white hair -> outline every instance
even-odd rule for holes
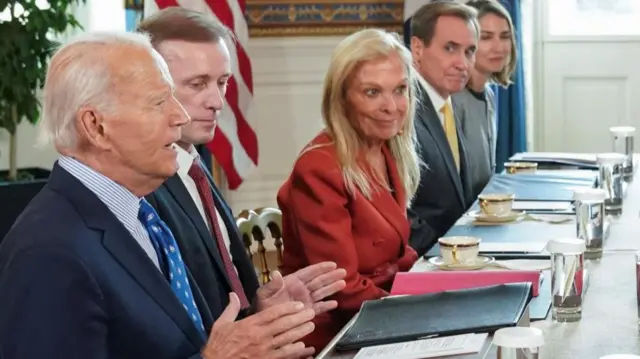
[[[78,111],[85,106],[92,106],[102,113],[113,113],[119,102],[113,91],[114,76],[116,67],[108,61],[109,57],[104,56],[110,52],[129,46],[141,48],[149,52],[167,82],[173,85],[166,63],[152,46],[149,36],[140,33],[128,32],[88,32],[75,37],[61,46],[51,59],[49,64],[44,88],[41,119],[39,123],[40,131],[39,144],[44,145],[53,142],[56,148],[75,148],[77,141],[76,118]]]

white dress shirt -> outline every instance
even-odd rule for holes
[[[429,97],[440,120],[442,126],[444,127],[444,121],[445,121],[443,112],[441,110],[445,103],[449,105],[453,114],[453,108],[451,100],[451,95],[445,99],[425,80],[424,83],[426,92]]]
[[[188,151],[177,145],[173,146],[177,153],[177,158],[179,166],[178,174],[189,193],[208,229],[211,230],[211,225],[206,214],[203,203],[194,180],[188,174],[189,170],[194,162],[199,160],[199,155],[193,146]],[[215,208],[216,211],[218,224],[225,244],[231,258],[233,259],[230,249],[230,239],[227,227],[220,215],[219,211]]]

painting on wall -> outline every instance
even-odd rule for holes
[[[294,36],[324,36],[348,34],[361,29],[371,27],[376,27],[398,32],[402,32],[404,0],[353,0],[349,1],[327,0],[246,0],[246,17],[251,37]]]

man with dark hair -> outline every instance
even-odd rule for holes
[[[445,234],[470,205],[473,201],[468,173],[468,165],[463,136],[452,108],[451,95],[463,89],[469,77],[469,69],[473,66],[478,37],[478,27],[475,10],[465,5],[450,1],[434,1],[423,6],[416,11],[411,21],[411,50],[415,67],[424,79],[422,97],[417,109],[416,130],[422,159],[426,165],[421,174],[421,183],[409,213],[412,223],[411,245],[420,254],[424,254],[434,245],[438,238]]]
[[[204,322],[215,323],[227,306],[240,305],[239,319],[246,318],[228,326],[241,325],[248,316],[277,304],[300,300],[309,308],[313,308],[317,314],[333,309],[337,306],[336,301],[323,301],[326,297],[343,289],[345,272],[330,262],[313,265],[283,278],[278,272],[272,273],[272,281],[259,288],[255,270],[244,249],[230,209],[200,159],[194,147],[211,141],[224,103],[224,97],[232,75],[231,58],[227,43],[232,40],[230,31],[221,23],[209,19],[200,13],[179,7],[163,9],[142,22],[138,30],[149,34],[156,49],[166,61],[175,85],[174,97],[181,103],[192,121],[182,127],[182,135],[174,147],[178,155],[179,171],[147,198],[167,224],[175,236],[183,257],[208,306],[200,309]],[[263,345],[259,343],[229,343],[248,349],[238,354],[258,353],[250,345]],[[247,338],[262,332],[266,322],[247,329]],[[314,349],[302,346],[296,353],[310,356]],[[229,303],[229,292],[238,295],[239,303]],[[307,328],[299,327],[296,334]]]

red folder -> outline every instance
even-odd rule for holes
[[[497,270],[495,271],[439,271],[417,272],[405,272],[397,273],[391,289],[391,295],[415,295],[433,293],[451,290],[469,289],[507,283],[528,282],[532,283],[532,293],[534,297],[538,296],[540,283],[542,278],[541,271],[507,271]]]

